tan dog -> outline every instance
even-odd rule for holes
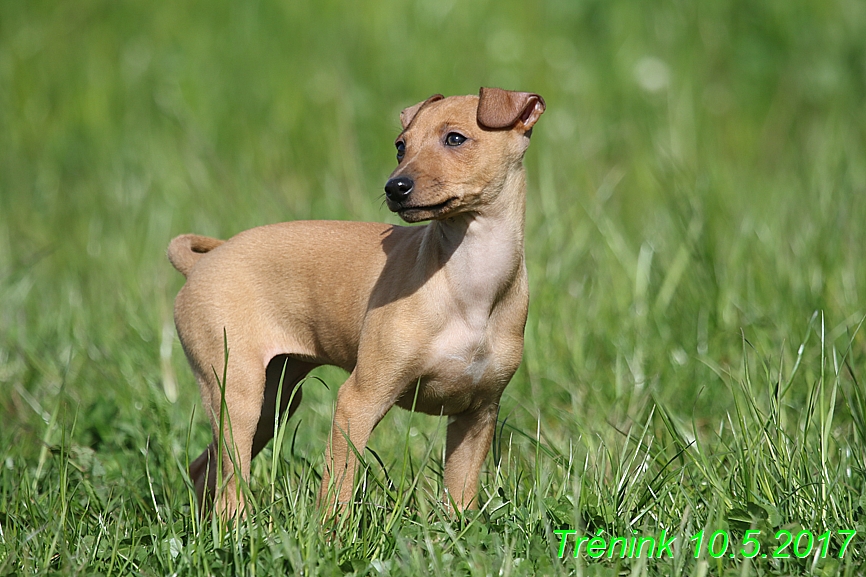
[[[401,112],[403,131],[396,140],[398,166],[385,186],[388,207],[408,222],[433,221],[419,228],[344,221],[298,221],[259,227],[241,233],[226,242],[196,235],[178,236],[168,247],[169,260],[188,280],[176,298],[175,319],[180,339],[199,384],[204,405],[213,426],[215,441],[189,467],[201,504],[216,493],[217,446],[222,446],[222,480],[216,508],[230,517],[245,505],[234,472],[248,480],[251,460],[273,436],[278,384],[283,376],[282,414],[295,387],[290,415],[301,400],[300,382],[316,365],[337,365],[351,374],[339,390],[320,494],[320,503],[346,503],[351,498],[357,458],[363,452],[373,429],[394,404],[433,415],[448,415],[445,473],[446,498],[459,510],[475,506],[479,472],[492,442],[501,394],[521,361],[529,294],[524,259],[525,174],[522,162],[531,131],[546,106],[537,94],[482,88],[479,96],[432,97]]]

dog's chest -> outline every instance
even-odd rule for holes
[[[484,378],[489,369],[496,369],[495,339],[485,322],[468,323],[459,318],[449,323],[448,327],[437,337],[431,351],[430,359],[432,366],[435,367],[433,378],[439,377],[457,383],[462,387],[477,386]]]
[[[519,363],[519,355],[509,354],[514,352],[515,347],[503,346],[507,337],[492,330],[490,325],[474,326],[455,318],[432,342],[426,358],[426,370],[421,379],[417,397],[413,386],[398,403],[405,408],[412,408],[413,402],[416,410],[432,414],[458,414],[481,404],[486,400],[498,397]]]
[[[421,359],[420,384],[416,398],[413,382],[398,404],[407,408],[414,402],[416,410],[436,414],[457,414],[497,399],[519,364],[522,351],[522,331],[525,318],[525,299],[520,298],[523,272],[518,233],[498,228],[485,221],[476,219],[469,226],[467,233],[442,270],[427,285],[427,293],[436,304],[427,313],[441,322],[430,339],[420,339],[418,353]]]

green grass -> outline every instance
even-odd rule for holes
[[[866,9],[861,1],[678,2],[576,1],[380,2],[373,8],[345,2],[92,2],[4,2],[0,10],[0,575],[57,574],[107,575],[294,574],[863,575],[866,564],[866,266],[866,42]],[[382,184],[392,168],[399,110],[434,93],[475,93],[482,84],[540,92],[548,103],[528,153],[527,254],[532,296],[523,364],[504,395],[496,446],[483,471],[481,513],[453,520],[439,503],[444,432],[441,420],[394,410],[373,435],[355,505],[336,526],[321,527],[314,506],[336,390],[346,375],[325,369],[308,381],[299,415],[282,428],[282,442],[255,460],[250,491],[257,512],[237,527],[195,520],[184,469],[211,435],[171,321],[172,300],[183,281],[163,257],[169,238],[184,231],[227,237],[245,228],[290,219],[335,218],[397,222],[381,204]],[[558,555],[559,529],[595,537],[677,535],[673,556],[660,559],[599,559]],[[828,557],[772,559],[778,531],[829,532]],[[693,557],[692,535],[729,531],[734,555]],[[747,530],[759,530],[764,558],[739,555]],[[859,531],[840,560],[843,530]]]

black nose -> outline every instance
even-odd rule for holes
[[[386,197],[393,202],[402,202],[409,196],[415,184],[411,178],[404,176],[389,179],[385,186]]]

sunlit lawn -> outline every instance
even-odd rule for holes
[[[408,574],[859,575],[866,560],[866,396],[864,392],[866,251],[866,9],[861,1],[748,2],[382,2],[368,6],[330,0],[316,3],[3,2],[0,14],[0,574]],[[304,403],[279,444],[256,459],[250,491],[257,511],[240,526],[196,522],[184,469],[211,436],[195,384],[175,334],[170,310],[182,280],[163,256],[169,239],[186,231],[226,238],[246,228],[283,220],[316,218],[397,221],[382,204],[382,185],[393,167],[399,110],[434,93],[475,93],[483,85],[539,92],[548,102],[528,153],[527,254],[532,296],[523,364],[503,397],[499,434],[482,479],[483,510],[455,520],[440,504],[444,426],[439,419],[393,411],[374,433],[355,505],[336,526],[321,527],[315,503],[335,394],[345,374],[323,369],[305,385]],[[574,558],[576,538],[657,537],[662,530],[676,538],[670,555],[589,555],[586,542]],[[848,530],[858,531],[839,558]]]

